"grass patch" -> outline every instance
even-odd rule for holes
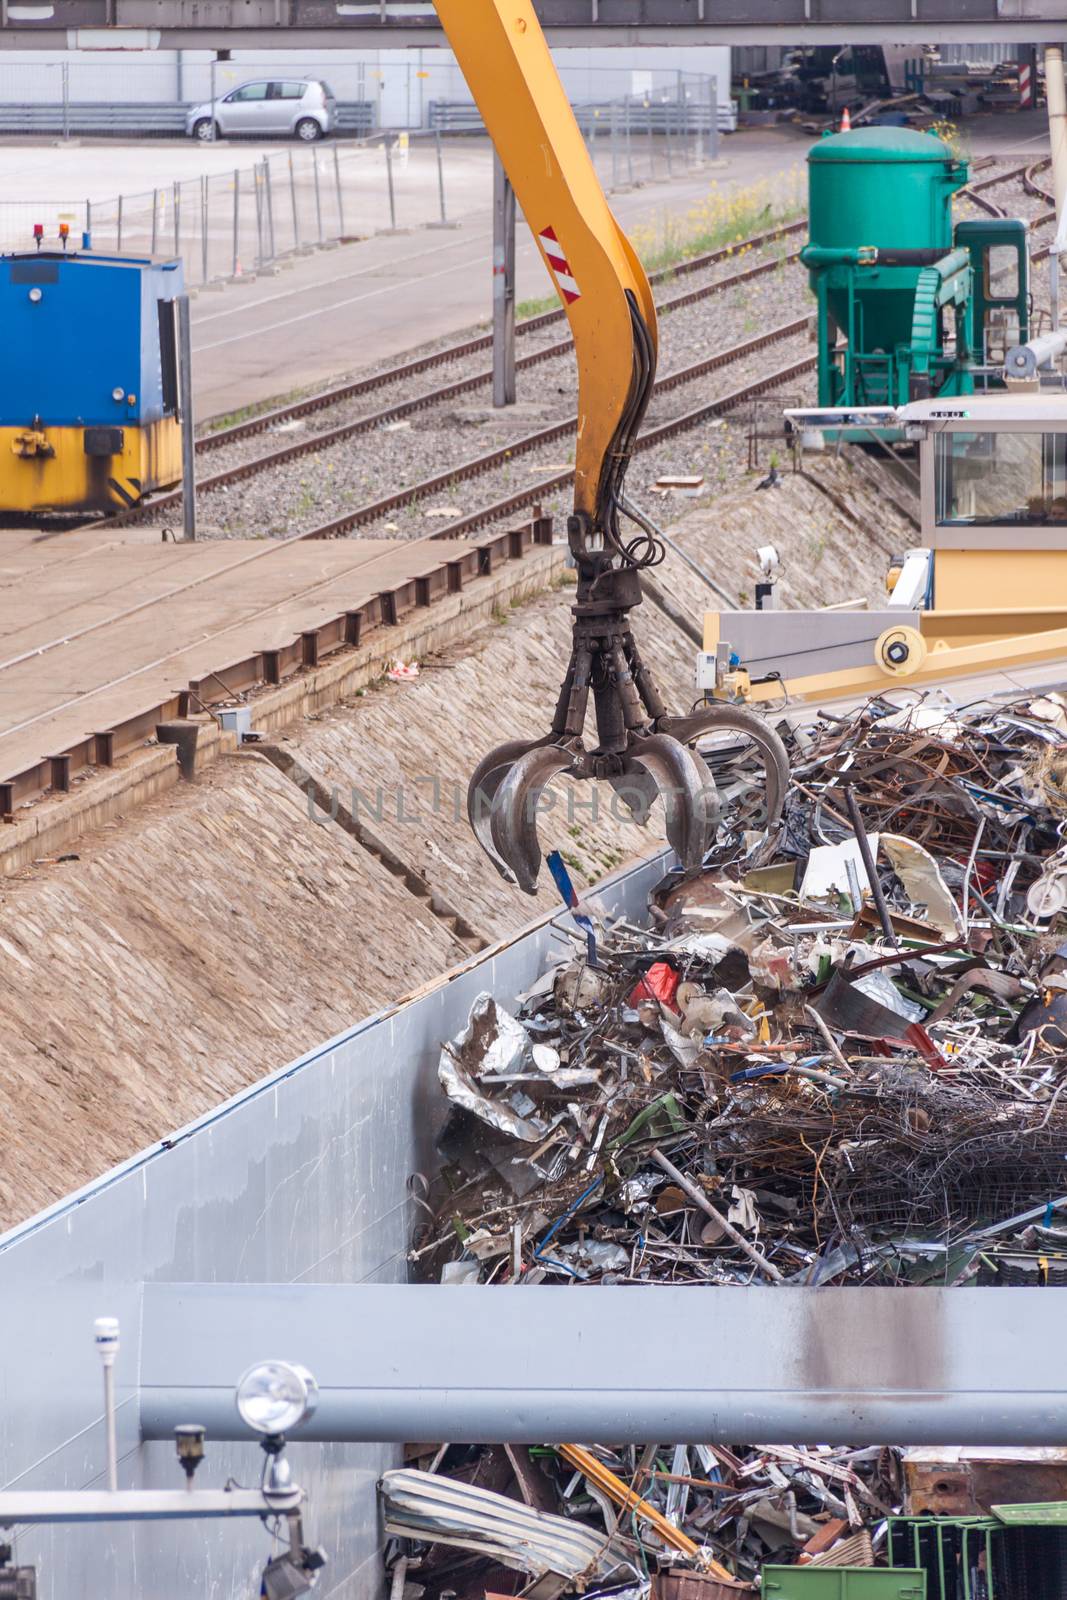
[[[300,389],[295,389],[283,395],[270,398],[206,420],[197,430],[198,436],[207,435],[227,429],[279,408],[301,401],[318,390],[313,387],[305,387]]]
[[[539,315],[557,308],[561,303],[557,295],[553,294],[543,298],[518,301],[515,308],[517,320],[523,320]]]
[[[764,179],[743,188],[724,188],[714,181],[706,198],[680,217],[665,208],[654,223],[633,228],[630,237],[647,272],[665,271],[696,256],[722,247],[737,245],[739,255],[745,251],[744,241],[748,236],[800,218],[804,213],[806,200],[802,170],[796,166],[777,184]]]

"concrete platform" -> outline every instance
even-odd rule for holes
[[[469,542],[349,540],[284,544],[268,541],[163,542],[159,529],[135,528],[102,533],[89,529],[58,535],[33,530],[5,532],[0,548],[0,783],[103,729],[111,728],[247,657],[284,648],[304,632],[364,606],[380,593],[474,550]]]

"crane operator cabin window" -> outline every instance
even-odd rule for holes
[[[1067,525],[1067,433],[999,431],[995,432],[944,432],[935,439],[935,486],[938,526]]]

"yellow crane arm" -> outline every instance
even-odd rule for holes
[[[569,318],[574,340],[579,376],[575,511],[587,519],[585,530],[612,540],[615,493],[653,381],[657,348],[655,307],[646,273],[609,207],[530,0],[435,0],[436,10]]]
[[[663,800],[666,834],[686,872],[697,872],[715,835],[719,804],[708,765],[688,746],[714,727],[743,732],[754,742],[768,771],[768,811],[773,821],[780,814],[788,763],[781,740],[752,713],[718,705],[684,717],[670,717],[636,645],[627,617],[642,598],[640,570],[660,562],[666,550],[653,523],[625,499],[622,480],[652,390],[657,356],[656,312],[646,274],[608,206],[530,0],[434,0],[437,12],[561,299],[572,328],[579,380],[574,509],[567,532],[577,572],[571,652],[550,728],[541,738],[506,743],[482,758],[468,785],[468,814],[476,836],[503,877],[534,893],[542,857],[535,826],[541,792],[558,775],[607,781],[640,823],[658,798]],[[597,742],[591,750],[582,740],[590,701],[595,714]],[[628,540],[619,527],[620,514],[631,518],[643,532]]]

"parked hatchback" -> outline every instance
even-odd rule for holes
[[[334,131],[337,123],[337,105],[332,90],[322,80],[264,79],[247,82],[215,100],[214,109],[215,137],[289,135],[310,143]],[[213,104],[209,101],[190,108],[186,121],[186,133],[204,142],[212,138]]]

